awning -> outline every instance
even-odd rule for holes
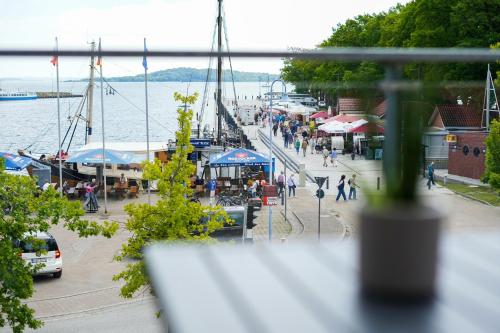
[[[210,157],[210,167],[217,167],[240,166],[260,166],[269,165],[269,157],[255,151],[240,148],[227,151]]]
[[[328,113],[326,111],[322,111],[317,113],[316,113],[309,117],[312,119],[323,118],[328,118]]]
[[[141,153],[145,154],[147,151],[147,142],[123,142],[106,142],[106,149],[122,152],[137,153]],[[168,142],[150,142],[149,144],[150,152],[163,151],[168,151]],[[97,149],[102,149],[102,141],[95,141],[81,147],[78,151],[87,151]]]
[[[346,133],[352,128],[354,128],[363,125],[367,123],[367,121],[363,119],[361,119],[351,123],[345,123],[334,120],[330,122],[324,124],[318,127],[318,129],[327,133]]]
[[[12,154],[5,152],[0,152],[0,158],[4,158],[5,160],[5,166],[6,170],[21,170],[25,168],[31,164],[32,159],[13,154]]]
[[[71,163],[103,164],[103,149],[92,149],[90,150],[80,151],[73,154],[70,157],[66,162]],[[105,158],[106,164],[128,164],[138,162],[134,154],[127,153],[106,149],[105,152]]]
[[[351,123],[359,120],[363,118],[359,117],[350,115],[341,114],[343,115],[339,115],[326,119],[325,122],[326,123],[333,121],[336,121],[344,123]]]
[[[351,133],[376,133],[380,134],[384,133],[384,127],[378,124],[372,123],[368,123],[352,128],[348,131]]]

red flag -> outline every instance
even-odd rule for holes
[[[54,55],[50,61],[53,65],[54,66],[56,66],[58,63],[58,56],[56,56]]]
[[[100,53],[101,51],[101,39],[99,38],[98,52],[99,52],[98,58],[96,64],[97,66],[101,66],[102,64],[102,58]]]

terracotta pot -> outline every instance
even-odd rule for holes
[[[438,253],[438,244],[442,215],[435,209],[416,204],[402,204],[389,207],[382,210],[366,209],[361,213],[361,280],[362,290],[365,295],[382,300],[423,300],[432,298],[435,291],[436,269]]]

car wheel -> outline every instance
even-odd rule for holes
[[[62,269],[61,271],[54,273],[53,272],[53,277],[59,279],[57,278],[61,278],[62,274]]]

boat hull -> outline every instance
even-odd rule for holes
[[[9,97],[0,97],[0,101],[10,101],[27,100],[32,100],[37,99],[37,98],[36,94],[35,96],[27,96]]]

